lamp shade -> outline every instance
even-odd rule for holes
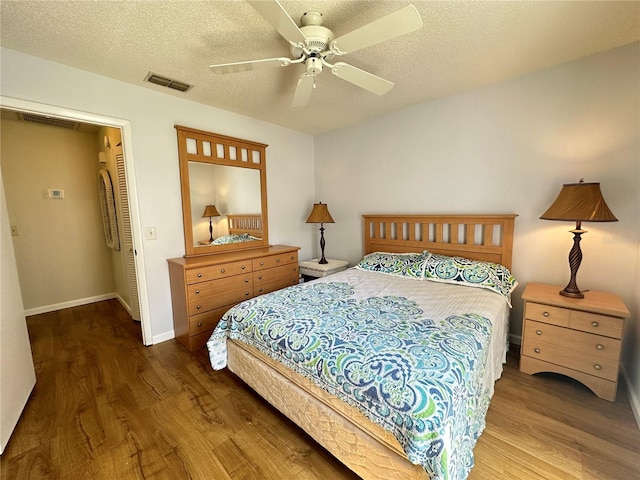
[[[207,205],[203,214],[202,217],[214,217],[221,216],[214,205]]]
[[[319,203],[315,203],[306,223],[335,223],[334,220],[328,210],[327,204]]]
[[[553,203],[540,218],[548,220],[603,222],[611,222],[618,221],[607,205],[602,195],[599,183],[581,183],[564,184],[557,198]]]

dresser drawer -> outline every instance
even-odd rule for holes
[[[227,291],[213,295],[198,297],[189,300],[188,305],[188,311],[189,315],[194,315],[206,312],[213,309],[238,303],[252,297],[253,293],[253,286],[251,282],[242,288],[237,290]]]
[[[288,287],[294,285],[298,284],[298,277],[296,273],[296,276],[286,277],[276,279],[268,282],[264,282],[254,287],[254,296],[257,296],[268,293]]]
[[[189,285],[187,292],[188,298],[190,302],[199,298],[217,295],[226,292],[233,290],[241,289],[252,286],[252,273],[248,273],[243,275],[237,275],[226,279],[210,280],[212,281],[197,284]]]
[[[565,328],[533,321],[527,320],[525,324],[524,341],[526,345],[536,347],[541,342],[565,348],[567,347],[582,352],[582,356],[590,359],[594,361],[604,361],[608,359],[618,360],[620,354],[621,344],[620,340],[588,333],[576,331]]]
[[[255,289],[263,283],[282,278],[299,278],[299,268],[297,263],[290,264],[292,263],[278,267],[254,272],[253,272],[252,276]]]
[[[574,329],[618,339],[622,338],[624,323],[625,319],[581,311],[572,311],[570,316],[569,327]]]
[[[280,266],[285,264],[298,263],[297,250],[296,252],[292,252],[276,255],[267,256],[259,259],[254,259],[252,263],[253,271],[256,271]]]
[[[226,278],[230,276],[237,275],[244,273],[250,273],[252,270],[252,262],[249,260],[245,261],[232,262],[224,264],[214,265],[186,270],[186,283],[191,284],[203,282],[216,279]]]
[[[225,306],[223,307],[214,309],[202,314],[192,315],[189,320],[190,324],[190,335],[192,336],[207,332],[212,332],[219,322],[221,318],[231,306]]]
[[[568,326],[571,310],[537,303],[526,302],[525,307],[525,318],[559,326]]]

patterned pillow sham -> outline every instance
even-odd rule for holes
[[[220,245],[233,243],[240,242],[244,242],[256,240],[261,240],[246,233],[242,234],[232,234],[219,237],[210,244],[215,245]]]
[[[426,251],[422,253],[398,253],[376,252],[367,255],[354,267],[357,269],[376,272],[421,280],[423,279],[425,264],[430,253]]]
[[[511,308],[511,294],[518,284],[507,267],[495,263],[472,260],[460,257],[453,257],[437,254],[431,254],[426,261],[423,279],[438,282],[458,284],[487,289],[495,292],[502,296]]]

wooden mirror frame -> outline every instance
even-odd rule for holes
[[[226,136],[176,125],[177,132],[182,200],[184,238],[185,242],[185,257],[197,256],[230,251],[259,248],[269,245],[268,238],[267,198],[266,183],[266,144]],[[260,175],[262,230],[262,239],[245,242],[240,242],[218,245],[194,245],[191,198],[189,172],[189,162],[197,162],[218,165],[231,166],[258,170]],[[188,148],[188,141],[195,141],[196,153],[189,153]],[[218,157],[218,146],[222,147],[223,155]]]

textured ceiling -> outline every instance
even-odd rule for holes
[[[289,56],[288,44],[246,1],[86,1],[1,1],[0,44],[4,47],[170,94],[313,134],[339,128],[415,104],[489,84],[640,40],[640,2],[586,1],[550,2],[414,1],[425,25],[421,30],[338,58],[345,62],[396,83],[394,88],[381,98],[322,71],[307,107],[289,107],[303,65],[217,76],[207,68],[211,64]],[[314,10],[324,13],[324,23],[337,37],[407,5],[405,1],[281,0],[282,6],[297,23],[304,12]],[[149,71],[195,85],[185,94],[142,81]]]

